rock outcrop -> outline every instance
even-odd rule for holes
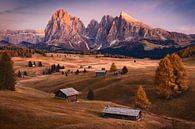
[[[126,13],[125,12],[121,12],[119,17],[112,18],[114,17],[110,16],[104,16],[99,24],[99,28],[96,35],[94,34],[92,38],[90,35],[90,38],[95,39],[94,42],[95,46],[99,45],[98,49],[109,47],[110,47],[115,44],[122,41],[135,41],[143,39],[158,40],[171,40],[175,41],[178,45],[182,45],[184,46],[189,44],[192,39],[189,35],[183,34],[181,33],[171,32],[161,29],[157,28],[153,28],[130,16]],[[97,24],[93,27],[90,28],[95,28],[96,31],[97,29]]]
[[[42,41],[44,37],[44,33],[40,31],[30,30],[3,30],[5,31],[0,31],[0,42],[1,40],[14,44],[18,44],[22,42],[29,42],[35,44],[41,42],[42,42]]]
[[[61,9],[54,13],[45,30],[45,41],[49,44],[60,46],[63,46],[70,49],[81,50],[97,50],[106,48],[114,46],[115,47],[123,42],[133,42],[145,39],[150,40],[155,40],[150,43],[158,42],[161,43],[161,41],[170,41],[171,46],[174,41],[174,45],[183,46],[189,45],[193,39],[191,36],[181,33],[171,32],[161,29],[157,28],[153,28],[130,16],[127,13],[123,12],[120,13],[120,16],[114,17],[107,15],[103,16],[99,24],[96,20],[92,20],[86,28],[83,23],[79,18],[70,16],[68,12]]]
[[[45,30],[45,42],[46,42],[51,45],[63,46],[69,49],[82,50],[89,50],[87,42],[82,37],[83,34],[85,30],[84,24],[83,23],[79,18],[70,16],[68,12],[67,12],[62,9],[60,9],[53,14],[51,20],[49,21]]]

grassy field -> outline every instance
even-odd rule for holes
[[[31,88],[23,87],[18,86],[15,92],[7,91],[0,91],[0,125],[1,129],[62,129],[130,129],[128,128],[139,129],[143,128],[146,129],[172,129],[173,125],[172,122],[172,118],[165,117],[161,117],[150,113],[143,113],[143,119],[140,121],[133,121],[116,119],[108,118],[101,118],[101,112],[105,105],[120,106],[111,102],[95,101],[89,101],[79,100],[79,102],[69,103],[63,101],[58,99],[54,98],[52,94],[47,93],[37,90]],[[195,122],[189,122],[182,120],[175,120],[175,127],[179,127],[179,129],[191,129],[195,126]]]
[[[186,60],[185,64],[189,74],[190,84],[190,90],[180,97],[172,100],[164,100],[157,97],[154,91],[154,78],[155,70],[158,65],[159,60],[137,59],[135,64],[133,59],[101,58],[97,58],[93,56],[67,55],[62,55],[58,54],[51,58],[50,53],[46,58],[39,55],[35,55],[31,58],[18,58],[20,57],[13,58],[15,70],[26,70],[30,76],[18,80],[18,87],[16,92],[2,91],[0,93],[0,127],[5,127],[2,129],[12,128],[13,126],[17,128],[25,127],[27,129],[41,128],[48,129],[52,128],[67,129],[75,129],[79,128],[88,129],[110,129],[133,128],[138,129],[142,128],[147,129],[172,129],[172,119],[176,119],[178,129],[184,129],[195,128],[194,124],[195,118],[195,99],[194,101],[195,93],[195,62],[192,60]],[[152,103],[151,107],[144,113],[144,119],[139,122],[135,122],[123,120],[109,119],[105,119],[100,117],[102,109],[106,105],[113,105],[117,106],[117,104],[134,107],[134,96],[139,85],[142,85],[145,89]],[[87,73],[82,73],[78,75],[72,75],[66,76],[59,74],[41,76],[42,70],[54,63],[66,66],[64,71],[71,69],[73,71],[79,69],[81,65],[88,65],[92,66],[92,69],[87,69]],[[65,88],[67,87],[73,87],[82,93],[79,97],[80,101],[77,103],[66,103],[62,100],[55,99],[53,93],[61,88]],[[109,70],[111,63],[115,63],[120,70],[124,65],[128,67],[129,73],[125,75],[119,75],[115,76],[109,73],[104,77],[95,77],[95,71],[103,67]],[[42,61],[44,67],[39,67],[31,68],[27,67],[28,61]],[[86,98],[87,92],[91,87],[94,91],[96,101],[87,101]],[[31,124],[32,120],[34,124]]]

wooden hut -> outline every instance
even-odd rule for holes
[[[106,75],[107,71],[105,70],[99,70],[97,71],[96,72],[96,77],[101,77]]]
[[[103,111],[103,117],[108,117],[117,118],[124,119],[133,120],[137,120],[141,119],[142,115],[142,111],[140,110],[127,108],[111,107],[105,107]]]
[[[73,88],[64,88],[66,89],[61,89],[56,92],[55,91],[55,95],[57,98],[61,98],[66,100],[69,101],[74,102],[72,101],[77,101],[77,98],[80,93],[76,90]]]

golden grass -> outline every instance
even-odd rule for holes
[[[172,121],[170,117],[175,117],[177,120],[177,127],[180,129],[192,129],[195,127],[194,122],[189,122],[190,120],[195,122],[195,99],[194,101],[195,93],[195,61],[186,61],[186,66],[188,70],[190,79],[190,90],[180,97],[169,101],[158,98],[153,89],[153,80],[156,67],[159,61],[144,59],[137,59],[137,63],[134,63],[132,59],[95,58],[94,56],[87,56],[71,55],[71,57],[64,58],[64,54],[59,57],[43,57],[39,55],[36,55],[31,58],[14,58],[15,65],[15,69],[26,70],[31,75],[38,75],[34,77],[29,77],[18,80],[17,92],[4,91],[0,91],[0,127],[3,129],[19,129],[23,128],[28,129],[51,129],[55,128],[60,129],[118,129],[124,128],[125,129],[133,128],[138,129],[142,128],[149,129],[158,129],[164,127],[167,129],[171,128]],[[114,119],[105,119],[100,117],[102,109],[106,105],[117,105],[113,103],[134,107],[134,96],[139,85],[143,86],[151,101],[152,105],[144,115],[143,121],[136,122]],[[87,70],[91,72],[84,74],[67,76],[57,75],[53,75],[39,76],[43,69],[54,63],[62,65],[65,65],[66,69],[76,70],[82,65],[92,65],[93,69]],[[83,100],[77,103],[66,103],[62,100],[55,99],[52,93],[61,88],[65,88],[67,87],[73,87],[83,93],[78,97]],[[110,72],[106,77],[96,78],[94,71],[103,67],[104,66],[107,70],[114,61],[119,69],[126,65],[130,72],[126,75],[113,76]],[[34,61],[42,61],[45,66],[42,68],[28,68],[26,65],[29,60]],[[100,101],[86,101],[86,95],[89,88],[93,88],[95,95],[95,99]],[[178,118],[183,119],[187,120],[179,120]]]
[[[171,118],[165,118],[157,116],[153,114],[144,113],[142,121],[132,121],[116,119],[108,118],[101,118],[101,112],[105,105],[120,106],[111,102],[95,101],[89,101],[79,100],[79,102],[73,103],[68,103],[61,100],[55,98],[50,94],[39,91],[31,88],[17,87],[16,92],[6,91],[0,91],[0,125],[1,129],[24,129],[22,128],[29,129],[63,129],[120,129],[122,128],[127,129],[131,128],[138,129],[142,128],[149,129],[159,129],[163,127],[171,128]],[[183,121],[178,120],[177,123],[183,129],[187,129],[183,126],[193,129],[192,127],[195,125],[195,123],[191,123]]]

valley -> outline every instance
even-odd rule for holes
[[[126,58],[128,59],[98,57],[91,55],[81,55],[53,53],[48,53],[46,57],[35,53],[32,58],[13,57],[14,65],[14,70],[27,71],[28,75],[27,77],[17,79],[16,92],[4,91],[0,91],[0,103],[1,101],[0,109],[1,115],[0,119],[3,120],[0,125],[5,128],[10,128],[14,127],[20,129],[22,126],[30,129],[37,128],[51,129],[52,128],[63,129],[81,128],[89,129],[93,128],[96,129],[127,128],[132,127],[134,128],[157,129],[161,128],[172,129],[172,122],[174,118],[177,124],[176,125],[181,129],[190,129],[195,127],[193,121],[195,120],[194,103],[195,103],[193,97],[195,94],[194,85],[195,83],[194,79],[195,69],[194,61],[189,60],[185,61],[185,66],[189,72],[190,82],[190,90],[176,99],[170,100],[165,100],[158,98],[154,91],[153,85],[155,70],[158,65],[159,60],[141,59]],[[134,99],[136,91],[139,85],[142,85],[145,89],[148,96],[152,104],[150,108],[144,111],[143,118],[141,121],[132,121],[108,118],[102,118],[101,113],[105,105],[118,106],[120,105],[134,107]],[[55,98],[53,93],[59,89],[72,87],[81,92],[79,96],[79,101],[71,103]],[[42,75],[42,71],[47,67],[53,64],[59,64],[65,66],[65,69],[60,71],[72,70],[70,71],[83,70],[82,66],[93,66],[89,70],[88,68],[86,73],[80,73],[79,75],[71,74],[67,76],[61,74],[61,72],[50,75]],[[128,74],[124,75],[114,75],[110,72],[104,77],[95,77],[95,71],[104,68],[108,70],[113,62],[115,63],[118,69],[120,69],[124,66],[128,66]],[[27,67],[28,61],[41,61],[44,67]],[[95,97],[95,101],[90,101],[86,99],[87,93],[89,89],[93,89]],[[21,127],[20,123],[24,123]]]

